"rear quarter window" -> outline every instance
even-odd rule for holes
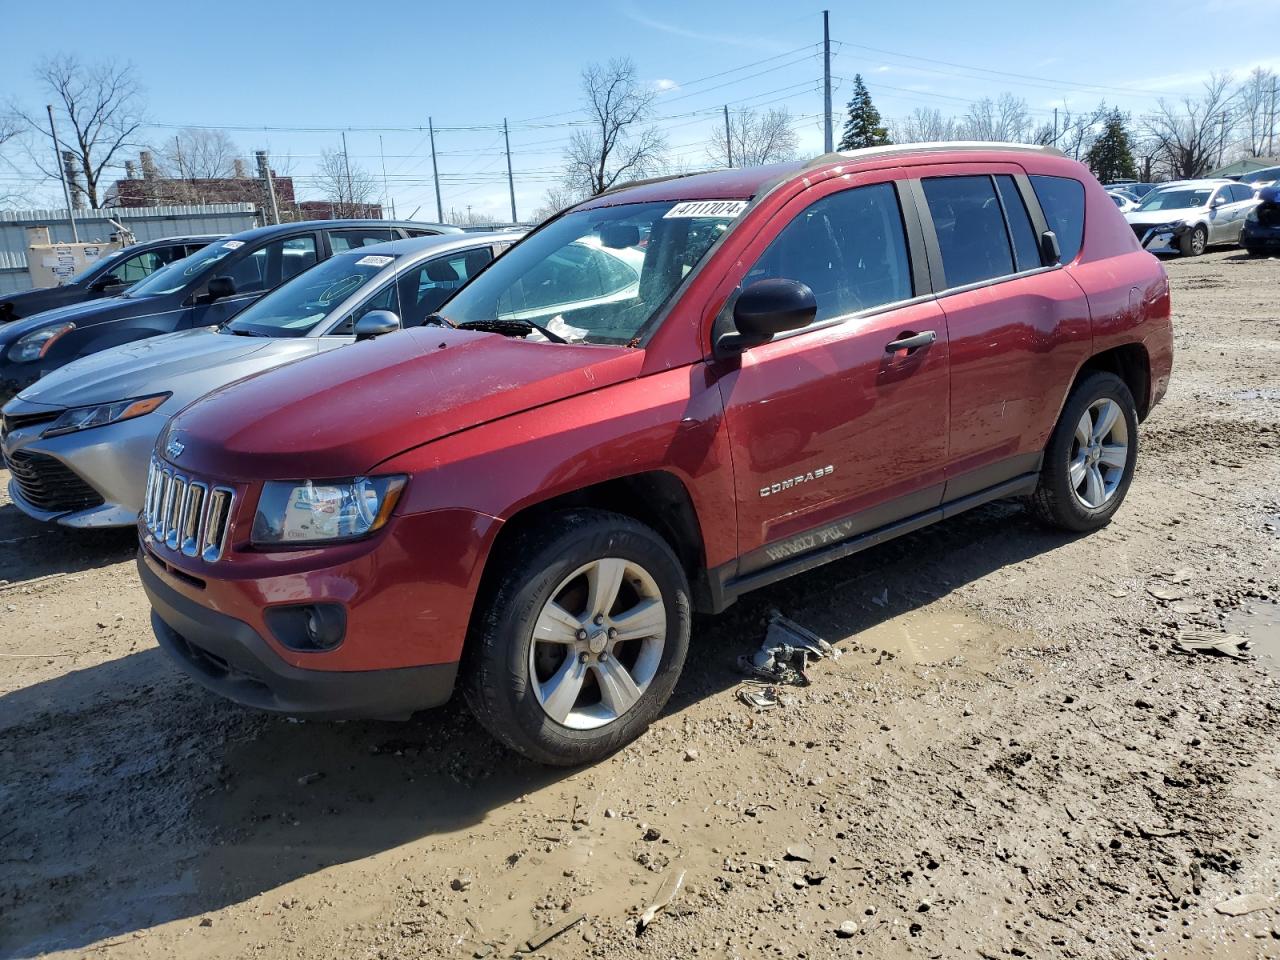
[[[1041,175],[1032,175],[1030,179],[1050,229],[1056,234],[1061,251],[1062,263],[1071,263],[1078,255],[1082,243],[1085,201],[1084,187],[1080,182],[1071,178]]]

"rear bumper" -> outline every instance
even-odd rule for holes
[[[441,705],[451,697],[459,664],[455,663],[360,671],[309,670],[286,663],[250,624],[208,608],[167,585],[142,552],[138,559],[139,576],[152,606],[152,625],[159,644],[193,679],[213,692],[247,707],[315,719],[371,718],[404,719],[419,710]]]
[[[1263,226],[1252,224],[1247,224],[1242,231],[1240,239],[1241,245],[1249,250],[1280,251],[1280,227]]]

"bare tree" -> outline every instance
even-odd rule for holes
[[[917,107],[909,116],[891,125],[890,132],[893,140],[897,143],[939,142],[958,139],[955,118],[944,116],[939,109]]]
[[[786,108],[769,110],[763,113],[743,107],[729,113],[728,131],[720,123],[714,127],[711,145],[706,149],[709,161],[718,166],[750,167],[793,159],[797,148],[797,139],[791,114]]]
[[[987,97],[973,103],[958,125],[957,134],[961,139],[1002,142],[1025,142],[1032,137],[1032,122],[1026,100],[1007,92],[1002,94],[994,101]]]
[[[313,181],[325,201],[329,202],[333,218],[344,219],[368,217],[370,207],[380,195],[380,184],[370,172],[356,163],[350,162],[349,158],[342,150],[324,150],[321,155]]]
[[[0,114],[0,170],[7,170],[16,177],[18,170],[7,157],[2,149],[6,143],[14,140],[18,135],[21,125],[19,117]],[[18,191],[9,189],[5,186],[4,181],[0,179],[0,206],[7,206],[21,199],[21,195]]]
[[[582,86],[589,126],[574,133],[565,155],[565,185],[590,195],[598,195],[621,181],[646,176],[660,161],[666,146],[665,136],[654,127],[636,128],[651,116],[656,91],[640,83],[634,63],[630,58],[609,60],[608,65],[592,64],[582,72]]]
[[[177,179],[217,179],[234,177],[237,173],[235,161],[243,156],[241,150],[225,131],[202,128],[185,128],[172,138],[162,152],[165,162],[164,174]]]
[[[547,190],[542,202],[532,215],[533,222],[539,223],[582,201],[585,197],[581,192],[573,190],[567,187],[552,187]]]
[[[100,182],[121,151],[135,145],[134,138],[143,121],[140,89],[132,65],[113,62],[86,64],[73,55],[60,55],[42,60],[35,70],[35,76],[51,96],[59,128],[59,140],[63,150],[70,153],[76,176],[74,187],[94,209],[100,206]],[[23,125],[36,134],[36,141],[45,145],[31,152],[31,160],[48,177],[58,179],[61,173],[53,162],[52,137],[45,112],[15,111]]]
[[[1049,125],[1050,135],[1046,140],[1043,135],[1046,128],[1042,126],[1037,133],[1035,142],[1055,146],[1069,156],[1076,160],[1081,160],[1091,147],[1110,111],[1105,102],[1101,102],[1094,109],[1074,113],[1065,102],[1059,112],[1056,133],[1052,132],[1054,128]]]
[[[1259,66],[1254,69],[1233,93],[1234,119],[1240,132],[1241,144],[1249,156],[1257,157],[1268,155],[1273,142],[1276,119],[1277,73]]]
[[[1155,143],[1159,162],[1172,179],[1189,179],[1201,176],[1222,157],[1230,130],[1230,75],[1214,74],[1205,82],[1203,95],[1197,98],[1186,97],[1175,103],[1161,98],[1155,111],[1145,121],[1146,132]]]

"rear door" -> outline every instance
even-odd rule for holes
[[[756,280],[777,277],[804,282],[813,289],[819,306],[815,324],[747,350],[719,380],[732,447],[739,520],[740,574],[828,546],[939,504],[948,439],[947,344],[944,317],[930,293],[912,197],[901,196],[889,170],[824,183],[794,198],[744,254],[738,289]],[[918,335],[923,342],[912,349],[894,347],[895,341]]]
[[[1090,318],[1084,292],[1061,266],[1042,264],[1037,237],[1053,227],[1067,264],[1079,257],[1085,191],[1079,181],[1055,177],[1037,177],[1052,212],[1046,219],[1031,183],[1020,167],[1010,164],[965,164],[915,168],[921,178],[916,182],[935,290],[945,315],[950,349],[950,424],[946,500],[956,500],[1036,470],[1067,385],[1091,346]]]

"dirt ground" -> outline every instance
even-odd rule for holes
[[[1142,428],[1138,476],[1115,522],[1082,539],[1041,531],[1017,503],[999,503],[751,596],[721,617],[696,623],[693,650],[673,703],[649,734],[608,761],[576,771],[538,769],[495,746],[456,704],[406,723],[299,723],[252,714],[202,692],[157,651],[132,563],[132,535],[81,537],[43,527],[0,505],[0,912],[0,956],[352,958],[508,956],[577,920],[534,952],[541,957],[1280,957],[1280,819],[1280,264],[1221,251],[1171,264],[1178,346],[1172,392]],[[758,714],[737,699],[736,657],[758,644],[767,610],[777,607],[844,650],[811,670],[812,686],[787,689],[779,707]],[[1256,660],[1176,653],[1171,642],[1188,629],[1251,635]],[[636,917],[683,873],[681,889],[641,934]]]

